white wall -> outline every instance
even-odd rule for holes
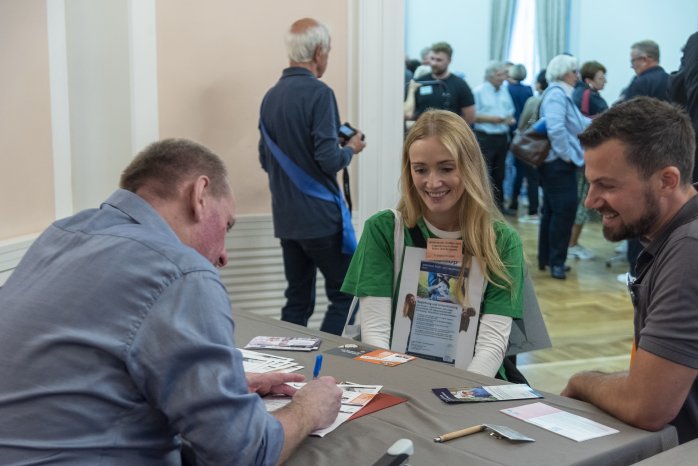
[[[65,18],[66,22],[68,87],[70,96],[70,141],[72,152],[72,169],[73,199],[75,211],[96,206],[110,194],[118,183],[119,175],[131,158],[131,129],[128,6],[126,2],[79,0],[68,0],[65,4]]]
[[[485,67],[489,61],[489,40],[491,0],[405,0],[405,52],[411,58],[419,58],[419,52],[425,47],[439,41],[447,41],[454,49],[450,70],[455,73],[462,72],[471,89],[483,81]]]
[[[607,76],[608,82],[602,94],[609,104],[616,100],[623,88],[627,86],[634,75],[633,71],[630,67],[630,46],[639,40],[652,39],[659,44],[661,65],[668,72],[678,69],[682,53],[681,49],[689,36],[698,29],[698,3],[694,0],[666,0],[662,2],[655,0],[572,0],[570,40],[570,52],[582,61],[597,60],[607,68]]]

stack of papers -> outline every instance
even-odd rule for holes
[[[310,351],[319,349],[321,341],[321,337],[306,336],[308,337],[290,337],[268,336],[256,336],[244,347],[248,349],[270,349],[294,351]]]
[[[291,358],[252,351],[246,349],[238,348],[242,354],[244,371],[257,373],[274,372],[296,372],[304,367],[299,365]]]
[[[353,414],[359,411],[375,397],[382,390],[382,385],[362,385],[350,382],[346,382],[338,385],[343,391],[340,410],[336,419],[331,425],[325,428],[314,431],[310,435],[322,437],[334,430],[343,423],[347,421]],[[264,400],[267,411],[271,412],[276,410],[287,404],[291,401],[290,397],[267,396]],[[293,387],[299,389],[305,385],[305,383],[288,383]]]

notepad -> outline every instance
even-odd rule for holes
[[[535,425],[578,442],[617,433],[617,430],[586,418],[563,411],[543,403],[539,402],[512,408],[502,409],[501,412]]]

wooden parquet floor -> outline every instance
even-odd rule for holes
[[[572,268],[564,281],[551,278],[548,271],[542,272],[537,269],[537,245],[538,225],[521,223],[512,217],[507,218],[520,233],[543,315],[553,344],[552,348],[521,354],[518,358],[518,365],[533,387],[558,394],[564,387],[570,375],[581,370],[619,371],[627,369],[632,342],[632,325],[633,310],[625,285],[617,280],[617,275],[627,271],[627,261],[615,261],[607,268],[606,260],[618,254],[613,251],[619,243],[610,243],[603,238],[600,223],[594,222],[585,225],[579,243],[596,252],[596,258],[583,261],[570,258],[567,262]]]

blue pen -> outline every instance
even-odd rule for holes
[[[319,375],[321,369],[323,358],[324,357],[320,354],[319,353],[316,357],[315,363],[313,371],[313,379],[317,379]]]

